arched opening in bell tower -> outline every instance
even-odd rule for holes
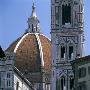
[[[66,4],[64,5],[63,3],[62,8],[62,25],[64,25],[68,23],[70,24],[71,22],[71,4]]]
[[[65,58],[65,46],[61,46],[61,58]]]
[[[73,59],[73,46],[69,46],[69,59]]]

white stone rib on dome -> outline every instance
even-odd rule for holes
[[[28,33],[24,35],[17,44],[14,50],[14,52],[15,54],[19,46],[26,36],[28,36],[29,33]]]
[[[35,34],[39,47],[40,52],[41,64],[43,66],[44,66],[43,53],[42,47],[40,39],[38,35],[40,33],[28,33],[24,35],[17,44],[14,50],[14,52],[15,54],[17,50],[21,43],[24,39],[24,38],[30,34]]]
[[[41,42],[39,37],[37,33],[35,34],[38,42],[40,52],[41,62],[42,66],[44,66],[43,53]]]

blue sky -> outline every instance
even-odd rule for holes
[[[0,44],[4,50],[15,40],[23,34],[27,28],[27,20],[28,18],[31,14],[32,8],[32,4],[33,0],[0,0]],[[38,18],[39,17],[41,28],[42,33],[43,33],[50,38],[50,11],[51,7],[50,6],[50,1],[52,0],[34,0],[35,2],[37,14]],[[90,32],[90,24],[89,26],[90,20],[90,11],[89,13],[90,5],[90,0],[84,0],[84,23],[85,39],[85,51],[86,55],[90,54],[90,34],[89,36]]]

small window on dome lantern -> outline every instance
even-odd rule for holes
[[[36,32],[37,30],[37,24],[36,26]]]
[[[30,24],[29,27],[30,29]]]
[[[34,28],[33,25],[32,23],[32,25],[32,33]]]

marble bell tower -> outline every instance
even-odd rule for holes
[[[51,86],[51,90],[73,90],[74,77],[71,64],[69,63],[73,60],[75,60],[75,58],[79,58],[83,56],[84,50],[83,52],[84,40],[84,36],[83,31],[84,33],[83,26],[84,26],[83,23],[83,0],[51,0],[51,34],[52,50],[52,73]]]

